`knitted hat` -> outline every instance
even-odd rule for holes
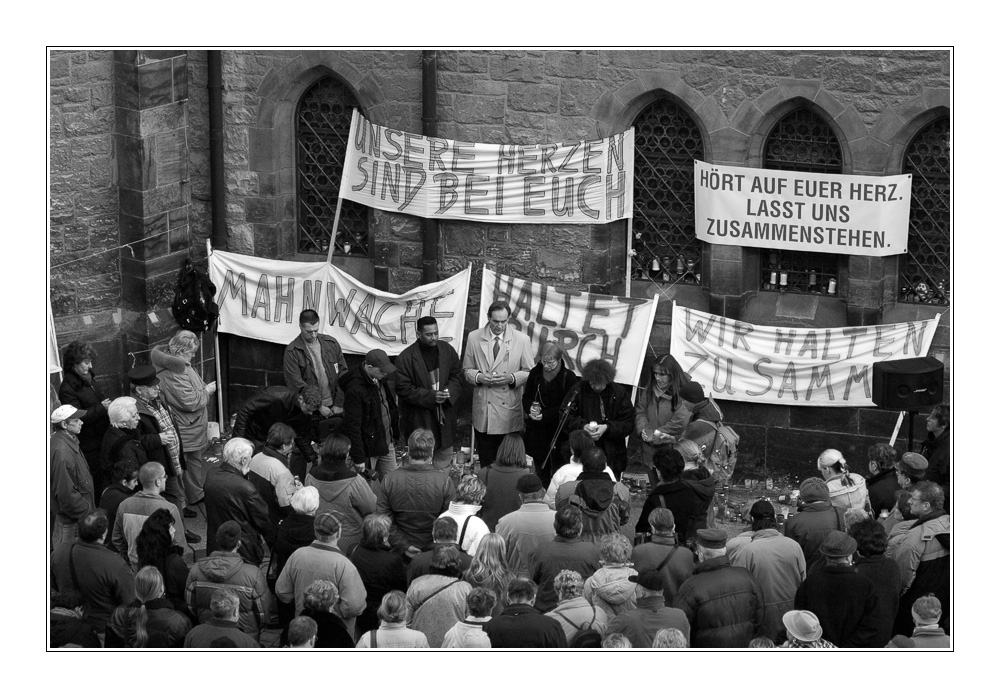
[[[799,489],[800,492],[799,497],[802,502],[806,503],[820,501],[830,501],[829,489],[824,481],[819,478],[811,477],[801,482]]]
[[[543,483],[537,475],[529,473],[521,476],[517,481],[516,486],[518,493],[528,494],[537,492],[545,489]]]
[[[815,614],[809,611],[801,610],[793,610],[785,613],[782,618],[783,623],[789,635],[802,642],[813,642],[821,638],[823,631],[818,618]]]
[[[698,544],[707,549],[725,549],[726,543],[728,537],[725,530],[717,529],[699,529],[697,532],[697,540]]]
[[[750,518],[754,520],[759,520],[765,518],[775,519],[775,511],[771,502],[766,500],[757,500],[749,509]]]
[[[922,480],[926,477],[926,473],[928,468],[928,460],[923,456],[914,452],[906,452],[895,466],[898,471],[914,480]]]
[[[689,381],[680,388],[679,396],[682,400],[693,403],[697,403],[706,399],[704,393],[702,385],[696,381]]]
[[[841,558],[851,556],[857,549],[857,543],[854,538],[842,531],[833,531],[828,534],[820,548],[820,553],[826,557],[833,558]]]

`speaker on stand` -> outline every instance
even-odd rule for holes
[[[944,389],[944,366],[942,362],[931,357],[874,362],[872,380],[873,394],[872,399],[876,406],[886,409],[907,411],[909,415],[909,441],[908,450],[913,450],[914,417],[921,408],[936,406],[943,401]]]

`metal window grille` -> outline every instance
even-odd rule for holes
[[[298,227],[298,251],[306,253],[324,253],[328,252],[349,136],[352,109],[360,107],[347,88],[335,78],[328,76],[321,79],[308,89],[299,102],[296,117],[296,158]],[[367,256],[369,250],[368,211],[362,204],[345,200],[342,206],[334,252],[341,255]]]
[[[799,107],[783,117],[774,127],[765,142],[764,167],[768,169],[840,174],[842,170],[842,153],[836,134],[818,114],[808,107]],[[822,293],[839,295],[838,283],[839,255],[787,250],[763,249],[761,259],[761,285],[762,289],[801,293]]]
[[[903,172],[912,174],[911,204],[909,227],[908,251],[904,259],[900,275],[900,299],[908,302],[950,304],[950,129],[949,118],[945,116],[937,119],[921,129],[908,146],[904,156]]]
[[[661,100],[647,107],[635,120],[634,212],[633,227],[633,277],[667,281],[673,283],[701,284],[702,245],[695,236],[694,197],[694,159],[704,160],[703,140],[697,124],[681,107],[669,100]]]

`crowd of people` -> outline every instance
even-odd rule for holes
[[[928,419],[928,437],[919,452],[900,453],[886,443],[871,446],[868,479],[851,470],[841,451],[828,448],[817,457],[817,475],[800,483],[795,511],[782,526],[770,500],[755,501],[744,513],[750,529],[732,537],[714,523],[719,491],[731,473],[710,457],[724,415],[670,355],[657,360],[635,403],[605,359],[588,361],[575,375],[557,343],[543,343],[534,358],[527,337],[509,326],[510,306],[498,301],[488,308],[489,324],[468,334],[464,358],[439,339],[434,317],[417,320],[417,340],[394,361],[376,348],[350,369],[336,338],[319,333],[319,316],[309,309],[300,315],[300,333],[284,352],[285,387],[271,386],[245,401],[215,467],[206,458],[209,398],[215,390],[191,364],[199,339],[183,330],[129,373],[130,395],[107,400],[94,382],[92,347],[75,341],[65,351],[66,374],[51,421],[51,577],[50,638],[52,647],[260,648],[265,629],[280,631],[278,646],[297,648],[889,648],[950,646],[949,409],[938,405]],[[653,486],[636,520],[623,479],[627,437],[636,437]],[[456,447],[456,403],[471,388],[476,469]],[[187,562],[184,548],[203,542],[183,521],[200,517],[205,523],[204,549]],[[404,439],[406,456],[397,461],[395,444]]]

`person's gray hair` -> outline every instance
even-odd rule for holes
[[[108,408],[108,416],[110,424],[115,427],[124,427],[131,417],[138,412],[136,398],[129,396],[117,398],[111,402]]]
[[[238,614],[240,605],[239,597],[229,588],[223,587],[217,589],[213,594],[210,601],[210,610],[213,618],[224,620],[229,619]]]
[[[169,340],[168,347],[169,354],[178,355],[193,350],[197,350],[200,344],[196,334],[187,330],[180,330]]]
[[[718,558],[726,555],[728,551],[724,548],[707,548],[697,543],[696,548],[702,560]]]
[[[653,648],[688,648],[688,642],[682,631],[676,628],[661,628],[655,635],[652,645]]]
[[[609,633],[602,641],[602,648],[621,649],[629,649],[633,647],[631,641],[624,635],[620,633]]]
[[[406,597],[404,593],[398,590],[392,590],[385,594],[378,609],[377,614],[378,618],[387,623],[403,623],[407,621],[408,610]]]
[[[415,460],[422,461],[430,459],[433,455],[435,447],[435,438],[432,431],[426,429],[418,428],[413,431],[408,438],[408,455],[410,459]]]
[[[318,509],[319,505],[319,493],[317,488],[313,486],[304,486],[296,491],[291,498],[291,506],[294,511],[301,514],[310,515],[314,515]]]
[[[249,440],[239,437],[234,437],[227,442],[223,449],[223,461],[231,465],[239,466],[243,460],[251,458],[253,454],[253,444]]]

